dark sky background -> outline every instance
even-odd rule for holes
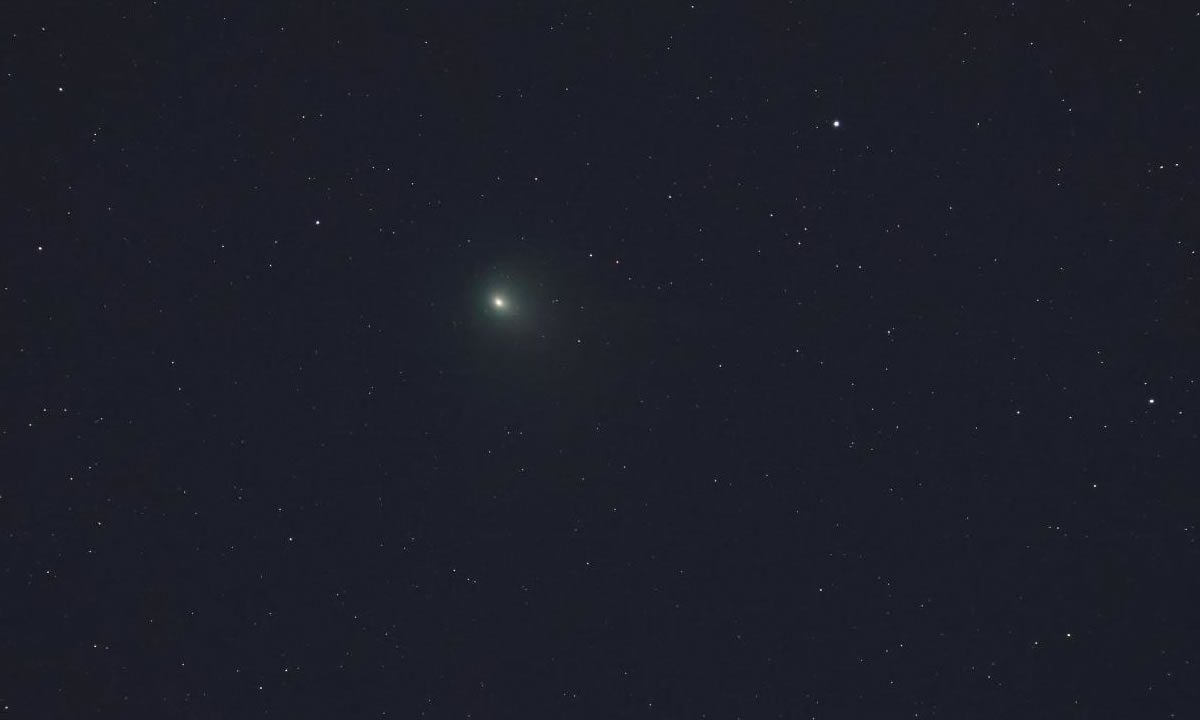
[[[1198,231],[1200,227],[1200,6],[1185,2],[669,2],[617,2],[21,2],[0,9],[0,718],[31,718],[1158,718],[1200,718]]]

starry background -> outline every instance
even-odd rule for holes
[[[1004,718],[1199,717],[1197,327],[1200,8],[1189,2],[667,2],[292,3],[16,2],[0,13],[0,137],[5,191],[0,209],[0,385],[0,716],[16,718]]]

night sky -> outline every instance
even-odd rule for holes
[[[422,718],[527,719],[1200,718],[1200,256],[1200,6],[1192,2],[779,2],[48,2],[16,1],[0,13],[0,718]]]

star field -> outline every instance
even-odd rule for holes
[[[0,121],[7,192],[0,208],[0,330],[5,341],[0,422],[0,718],[39,718],[1164,718],[1200,718],[1198,468],[1200,121],[1200,8],[1181,3],[781,2],[757,3],[15,3],[0,24]]]

